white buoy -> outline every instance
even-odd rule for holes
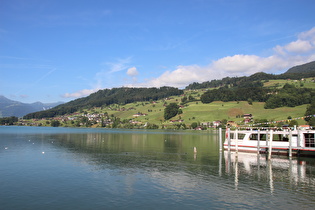
[[[197,153],[197,150],[195,146],[194,149],[194,153]]]
[[[44,152],[43,150],[42,154],[46,153]]]

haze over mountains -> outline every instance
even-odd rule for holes
[[[11,100],[1,95],[0,96],[0,117],[8,117],[12,116],[21,117],[29,113],[46,110],[54,107],[58,105],[63,104],[63,102],[50,103],[46,103],[38,102],[27,104],[29,103],[24,103],[17,101]]]

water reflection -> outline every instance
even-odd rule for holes
[[[65,205],[69,205],[75,209],[83,203],[91,209],[98,204],[111,208],[179,208],[184,209],[199,208],[203,209],[214,208],[248,208],[311,208],[315,203],[315,177],[314,159],[287,158],[275,157],[269,161],[262,155],[244,153],[220,152],[217,132],[191,132],[100,130],[88,129],[84,130],[70,129],[45,129],[45,132],[40,131],[17,134],[13,133],[4,135],[0,132],[0,146],[9,148],[1,150],[0,164],[4,167],[0,174],[4,184],[0,195],[10,201],[15,200],[14,194],[20,197],[30,194],[34,197],[41,195],[47,191],[54,192],[54,197],[61,200],[70,195],[74,198],[71,204],[65,200]],[[29,186],[38,186],[42,186],[38,191],[27,190]],[[28,201],[30,197],[26,196],[21,205]],[[78,195],[85,199],[77,200]],[[5,203],[10,207],[12,203]]]
[[[306,184],[313,187],[315,186],[314,167],[314,159],[300,158],[291,159],[293,158],[282,157],[278,156],[274,157],[270,160],[265,155],[249,153],[239,153],[224,151],[226,171],[227,174],[232,175],[231,166],[235,170],[233,171],[235,179],[235,188],[237,191],[239,183],[239,175],[242,174],[242,176],[250,175],[252,177],[257,177],[257,181],[268,181],[269,185],[270,193],[273,195],[275,187],[274,188],[275,182],[289,183],[289,186],[293,186],[304,185]]]

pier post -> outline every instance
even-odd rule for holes
[[[290,129],[289,134],[289,156],[291,159],[292,155],[292,132]]]
[[[219,128],[219,151],[222,152],[222,128]]]
[[[270,130],[269,142],[268,157],[269,161],[271,158],[272,148],[273,134],[273,130]]]
[[[230,132],[230,128],[226,128],[228,129],[228,149],[229,153],[231,149],[231,143]]]
[[[298,129],[297,132],[297,147],[300,147],[301,143],[300,145],[300,138],[301,140],[300,135],[300,129]]]
[[[237,152],[235,154],[237,157],[238,153],[238,129],[236,129],[235,134],[235,140],[236,138],[235,145],[235,151]]]
[[[258,129],[258,135],[257,139],[258,137],[257,142],[257,154],[261,153],[260,152],[260,129]]]

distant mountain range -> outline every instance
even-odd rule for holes
[[[44,103],[38,102],[27,104],[29,103],[24,103],[17,101],[11,100],[5,97],[0,95],[0,117],[8,117],[12,116],[21,117],[29,113],[40,111],[47,110],[56,106],[64,103],[65,102],[48,103]]]

